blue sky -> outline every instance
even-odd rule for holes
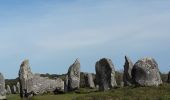
[[[18,76],[19,66],[24,59],[29,59],[32,71],[35,73],[48,73],[59,74],[66,73],[70,65],[74,62],[76,58],[79,58],[81,63],[81,71],[88,72],[95,72],[95,62],[101,58],[106,57],[112,59],[116,69],[119,70],[123,69],[124,61],[124,56],[127,55],[131,58],[134,63],[139,59],[143,57],[151,57],[155,58],[159,65],[160,72],[166,72],[170,71],[170,30],[170,1],[166,0],[144,0],[140,1],[130,0],[28,0],[1,0],[0,3],[0,68],[6,79],[7,78],[15,78]]]

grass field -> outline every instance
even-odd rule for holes
[[[79,93],[58,94],[60,95],[50,95],[36,96],[30,99],[31,100],[170,100],[170,84],[164,84],[164,85],[157,87],[128,87],[113,89],[107,92],[90,92],[86,89],[79,89],[81,90],[77,92]],[[11,100],[21,100],[19,96],[20,95],[10,95],[6,97],[8,98],[6,99]]]

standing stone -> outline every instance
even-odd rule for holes
[[[64,87],[64,92],[68,92],[68,75],[65,76]]]
[[[99,86],[99,90],[101,91],[105,91],[110,89],[116,86],[117,86],[116,80],[115,77],[115,71],[114,66],[111,60],[106,58],[104,58],[102,59],[97,62],[96,63],[95,67],[96,71],[96,79],[97,83]]]
[[[13,85],[13,94],[16,94],[17,92],[17,90],[15,85]]]
[[[168,74],[168,78],[167,82],[170,83],[170,71]]]
[[[95,86],[92,74],[91,73],[87,73],[86,76],[86,80],[85,78],[86,82],[85,82],[87,85],[87,87],[92,88],[92,89],[96,87]]]
[[[138,60],[135,64],[132,70],[132,78],[134,82],[136,85],[145,86],[157,86],[161,84],[162,84],[162,82],[159,71],[157,62],[152,58],[144,58],[139,60]]]
[[[124,86],[131,86],[132,82],[132,77],[131,73],[133,66],[133,64],[131,60],[126,56],[125,57],[124,71],[123,78]]]
[[[9,85],[7,85],[7,89],[6,90],[7,94],[11,94],[11,89]]]
[[[33,91],[33,75],[30,68],[29,61],[30,60],[24,60],[21,65],[20,67],[19,74],[20,89],[20,95],[22,98],[25,97],[29,97],[33,95],[32,93]]]
[[[4,78],[1,72],[0,75],[0,100],[2,100],[6,99],[6,95],[5,82]]]
[[[78,59],[76,59],[76,61],[69,67],[68,74],[68,87],[69,91],[70,91],[74,90],[79,89],[80,85],[80,63]]]
[[[21,83],[17,82],[17,92],[20,93],[20,84]]]

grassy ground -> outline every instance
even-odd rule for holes
[[[170,100],[170,84],[164,84],[164,85],[157,87],[127,87],[114,89],[107,92],[92,92],[86,89],[81,89],[75,93],[62,94],[58,95],[50,95],[36,96],[30,99],[33,100]],[[6,97],[8,97],[8,100],[20,100],[19,96],[17,95],[10,95]]]

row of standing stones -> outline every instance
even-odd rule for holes
[[[47,77],[41,77],[40,74],[33,74],[30,68],[29,62],[28,60],[24,60],[21,65],[20,67],[19,74],[19,81],[16,86],[13,86],[13,92],[16,93],[20,93],[21,98],[27,98],[36,95],[38,95],[50,92],[58,93],[62,93],[70,91],[73,91],[80,88],[80,63],[78,59],[69,67],[69,69],[64,81],[62,79],[58,78],[54,79],[50,79]],[[123,80],[124,86],[129,86],[133,85],[142,86],[158,86],[163,83],[162,82],[157,62],[152,58],[147,57],[139,60],[134,64],[132,62],[129,58],[125,56],[124,72],[123,76]],[[87,73],[85,74],[87,85],[90,88],[96,88],[97,85],[100,92],[101,91],[106,91],[115,87],[117,87],[117,85],[115,77],[115,71],[114,66],[111,60],[106,58],[103,58],[96,62],[95,68],[96,70],[96,78],[97,84],[94,83],[94,81],[93,77],[91,73]],[[3,76],[0,72],[0,100],[2,100],[6,99],[6,94],[11,93],[11,90],[9,85],[7,85],[7,89],[5,89],[5,81]],[[168,77],[168,81],[170,84],[170,73],[169,71]]]

